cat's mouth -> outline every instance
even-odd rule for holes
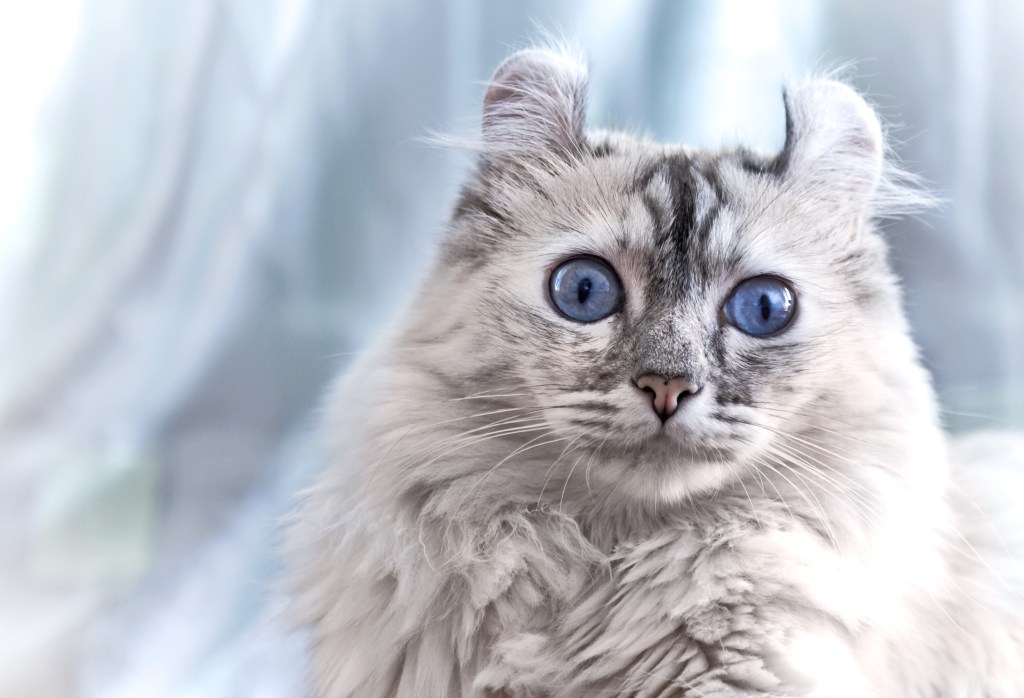
[[[660,379],[659,384],[649,387],[650,381],[643,380],[643,387],[631,384],[630,389],[599,401],[588,395],[557,402],[545,415],[550,426],[573,443],[572,449],[580,448],[600,454],[615,453],[617,463],[646,464],[642,467],[679,468],[695,462],[704,463],[731,462],[743,457],[747,438],[737,424],[715,405],[715,386],[710,383],[698,389],[671,379]],[[667,393],[663,388],[676,390],[677,396]],[[685,400],[677,395],[685,392]]]
[[[739,445],[722,438],[710,439],[692,430],[670,422],[641,430],[630,430],[616,438],[612,436],[603,437],[599,442],[601,451],[612,452],[636,466],[664,467],[668,468],[685,467],[688,463],[701,462],[721,463],[734,461],[741,457]]]
[[[676,502],[696,493],[712,491],[736,475],[744,466],[745,459],[741,449],[723,444],[710,444],[697,441],[682,442],[670,434],[668,430],[663,430],[638,444],[614,443],[610,440],[600,447],[599,457],[594,458],[593,476],[604,481],[612,491],[647,501]]]

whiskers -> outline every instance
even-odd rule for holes
[[[851,465],[855,469],[871,465],[870,451],[840,453],[838,449],[812,436],[783,431],[769,424],[752,419],[732,418],[733,422],[767,432],[772,438],[766,441],[755,441],[739,436],[734,437],[755,452],[750,464],[773,490],[792,518],[813,522],[837,553],[841,553],[841,540],[834,527],[834,521],[843,509],[854,514],[858,526],[872,527],[881,515],[873,495],[860,480],[843,471],[838,465]],[[797,517],[792,506],[780,489],[780,484],[800,498],[805,506],[799,509],[804,515]],[[806,433],[819,428],[808,423],[800,425]],[[821,426],[820,430],[833,435],[844,436],[840,433]],[[795,416],[795,412],[788,412],[789,417]],[[769,473],[775,477],[763,477]]]
[[[932,501],[933,494],[915,491],[913,483],[900,476],[899,468],[906,464],[887,460],[899,457],[882,443],[871,441],[860,430],[850,433],[852,426],[829,416],[759,404],[756,409],[768,414],[786,417],[791,430],[784,431],[770,424],[750,419],[736,419],[736,423],[769,433],[773,437],[768,443],[750,444],[758,450],[751,467],[758,476],[775,475],[806,505],[797,516],[770,476],[766,481],[795,520],[814,521],[840,556],[844,552],[834,524],[839,521],[854,535],[866,533],[884,538],[893,536],[892,523],[900,518],[909,519],[915,528],[908,535],[912,538],[926,536],[921,545],[940,543],[930,554],[940,557],[942,561],[935,570],[958,599],[984,607],[983,602],[947,564],[952,561],[949,554],[961,554],[988,572],[1000,587],[1018,601],[1024,602],[1020,590],[1009,583],[965,535],[944,501]],[[929,598],[940,614],[954,629],[971,638],[970,629],[964,627],[949,595],[930,589],[928,579],[914,587]],[[919,550],[896,547],[890,555],[915,555]],[[906,561],[893,559],[894,564],[905,565]],[[951,538],[944,547],[940,542],[947,537]],[[852,520],[844,520],[847,514],[852,514]]]
[[[519,501],[535,492],[539,510],[552,475],[561,467],[568,467],[567,481],[587,454],[592,457],[597,428],[582,428],[554,415],[586,410],[588,396],[567,390],[558,384],[537,382],[504,385],[436,401],[432,420],[417,414],[405,416],[408,423],[378,436],[381,451],[370,474],[383,484],[379,491],[412,497],[416,508],[410,512],[416,520],[431,508],[430,519],[444,509],[447,520],[443,539],[451,538],[452,528],[480,500],[488,506],[501,506],[500,500]],[[499,485],[487,486],[494,476],[514,464],[518,467],[527,464],[520,486],[514,486],[515,478],[503,478]],[[534,476],[545,468],[543,484]],[[566,461],[578,454],[571,468]]]

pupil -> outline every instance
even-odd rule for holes
[[[592,288],[592,281],[588,278],[583,278],[578,285],[578,301],[581,305],[585,303],[589,295]]]
[[[760,313],[764,321],[767,321],[771,315],[771,303],[767,294],[763,294],[760,296],[759,303]]]

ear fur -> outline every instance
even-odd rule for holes
[[[791,87],[784,92],[787,130],[785,147],[780,155],[782,167],[788,176],[841,193],[851,203],[866,205],[878,187],[883,175],[884,157],[884,140],[881,125],[874,111],[856,91],[841,83],[829,80],[819,80]]]
[[[485,94],[483,109],[483,135],[487,150],[492,153],[505,151],[518,152],[544,150],[570,155],[582,152],[584,144],[585,112],[588,78],[587,68],[580,58],[565,50],[531,48],[514,53],[498,67],[491,79]]]

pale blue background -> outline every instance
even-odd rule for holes
[[[633,0],[497,2],[462,0],[41,0],[42,10],[0,10],[3,73],[0,233],[0,696],[297,696],[298,644],[271,624],[274,524],[317,463],[306,436],[323,386],[413,287],[450,208],[467,157],[422,144],[429,132],[472,130],[486,77],[505,54],[546,30],[576,39],[592,62],[591,123],[645,130],[658,138],[710,145],[745,139],[767,149],[782,143],[781,83],[788,76],[844,65],[893,126],[897,154],[950,202],[940,213],[887,225],[915,329],[955,429],[1024,424],[1024,131],[1020,120],[1024,98],[1024,5],[1014,0],[830,2]]]

